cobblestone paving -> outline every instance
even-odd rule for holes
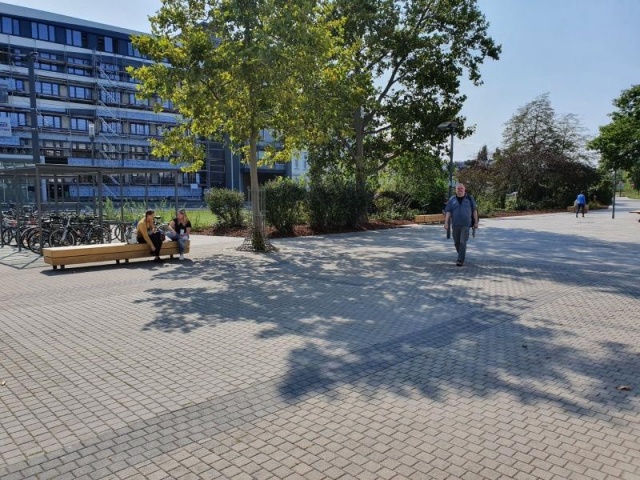
[[[69,268],[56,272],[28,254],[0,248],[0,473],[1,479],[210,479],[640,479],[640,223],[628,211],[640,207],[639,201],[621,200],[613,220],[610,211],[591,211],[583,220],[569,213],[485,220],[469,248],[465,267],[455,267],[455,252],[440,226],[424,226],[356,234],[277,240],[278,253],[258,255],[234,251],[240,240],[193,237],[190,261]]]

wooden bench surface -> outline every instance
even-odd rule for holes
[[[59,247],[48,247],[43,249],[43,258],[45,263],[52,265],[55,270],[59,265],[63,270],[66,265],[101,262],[115,260],[117,264],[122,260],[128,261],[129,259],[151,257],[153,256],[147,244],[110,243],[110,244],[83,245]],[[178,243],[175,241],[164,242],[160,251],[160,256],[172,256],[179,254],[178,249]],[[185,253],[189,253],[190,247],[190,243],[188,240],[185,245]]]
[[[633,211],[628,212],[631,213],[640,214],[640,210],[637,210]]]
[[[443,214],[426,214],[422,215],[416,215],[414,221],[419,224],[423,223],[425,224],[444,223],[444,218],[445,218]]]

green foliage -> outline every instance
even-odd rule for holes
[[[609,124],[600,127],[598,136],[589,143],[589,148],[599,151],[601,155],[602,165],[606,168],[614,170],[640,168],[640,83],[624,91],[612,104],[618,109],[609,115],[613,119]]]
[[[463,126],[465,118],[458,116],[466,97],[460,91],[460,77],[466,73],[475,86],[480,84],[480,65],[488,58],[498,59],[501,49],[488,34],[488,23],[478,7],[476,0],[409,0],[402,2],[386,0],[335,0],[336,13],[346,19],[343,38],[344,51],[351,53],[351,73],[325,101],[334,105],[335,116],[328,126],[334,138],[315,149],[314,154],[323,165],[339,162],[354,176],[362,192],[368,180],[374,177],[394,159],[407,155],[411,161],[421,161],[414,153],[427,154],[449,134],[436,127],[444,121],[455,120],[461,125],[457,130],[458,137],[468,136],[472,130]],[[431,207],[442,202],[441,193],[424,202]]]
[[[244,196],[239,192],[231,189],[213,188],[207,192],[205,199],[208,206],[217,219],[216,225],[229,228],[242,227],[244,224],[244,216],[243,212],[244,206]]]
[[[447,196],[446,174],[439,159],[435,155],[410,153],[392,160],[387,167],[379,176],[379,183],[378,196],[383,195],[383,192],[394,192],[398,195],[411,197],[408,208],[417,210],[421,213],[441,213],[443,202]]]
[[[324,231],[344,227],[353,227],[358,224],[360,212],[366,211],[371,202],[372,194],[368,189],[362,192],[357,188],[356,182],[337,175],[328,175],[316,179],[311,183],[308,195],[308,212],[310,225],[314,230]]]
[[[304,203],[306,199],[306,190],[303,185],[290,179],[278,179],[266,183],[263,187],[265,191],[266,203],[266,221],[277,229],[282,234],[292,234],[294,225],[301,223],[304,215]]]

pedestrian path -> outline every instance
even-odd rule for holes
[[[620,199],[614,220],[610,210],[589,212],[584,219],[567,213],[482,220],[476,238],[471,240],[464,268],[455,267],[455,250],[440,226],[415,226],[391,230],[277,240],[278,252],[264,255],[235,251],[242,240],[194,236],[188,261],[74,268],[61,272],[27,261],[22,269],[0,255],[0,479],[34,478],[79,479],[297,479],[497,479],[640,479],[640,261],[640,222],[628,211],[640,208],[640,201]]]

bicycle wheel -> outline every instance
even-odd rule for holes
[[[111,232],[109,228],[97,226],[92,228],[88,235],[89,243],[94,244],[106,243],[111,243]]]
[[[48,240],[51,234],[51,231],[47,229],[43,229],[42,234],[42,245],[40,241],[41,238],[38,230],[29,237],[29,243],[28,247],[31,251],[35,253],[40,254],[43,248],[49,246],[49,242]]]
[[[15,240],[15,228],[8,227],[10,228],[4,228],[2,232],[2,239],[5,245],[12,245],[14,242],[17,246],[17,242]]]
[[[51,232],[49,239],[49,243],[52,247],[63,246],[68,246],[75,245],[77,240],[75,234],[71,230],[67,230],[65,235],[65,229],[58,229]]]

